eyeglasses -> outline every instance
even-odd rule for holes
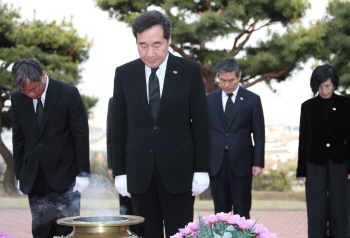
[[[32,89],[28,91],[22,91],[22,90],[18,85],[18,92],[21,93],[27,94],[37,92],[40,90],[41,81],[40,79],[39,84],[37,89]]]

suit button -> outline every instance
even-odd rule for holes
[[[228,146],[226,144],[226,146],[221,149],[225,150],[228,150]]]
[[[39,146],[42,146],[42,143],[40,141]]]
[[[230,135],[228,134],[230,133],[226,133],[226,136]]]
[[[325,145],[328,147],[330,147],[330,144],[328,143]]]
[[[150,153],[153,153],[153,150],[150,150]]]
[[[154,128],[154,130],[158,130],[159,129],[156,125]]]

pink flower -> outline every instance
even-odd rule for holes
[[[254,225],[255,221],[250,219],[246,220],[245,219],[243,216],[242,218],[244,218],[244,219],[242,219],[236,224],[242,229],[248,229],[252,227]]]
[[[224,225],[225,229],[232,229],[231,225],[233,225],[241,235],[244,234],[244,230],[250,230],[257,235],[257,238],[277,238],[276,234],[272,233],[269,233],[268,229],[261,224],[257,224],[256,221],[249,219],[246,220],[245,217],[241,217],[237,214],[233,215],[230,213],[225,213],[221,212],[214,215],[205,216],[202,221],[204,222],[206,226],[213,226],[214,230],[218,223]],[[195,238],[202,237],[198,235],[199,225],[199,219],[197,219],[193,222],[190,222],[185,228],[179,229],[178,233],[169,238],[181,238],[190,237]],[[210,232],[213,232],[212,228]],[[0,238],[6,238],[0,236]],[[10,238],[12,237],[7,237]]]
[[[260,233],[258,237],[259,238],[277,238],[276,234],[272,233],[270,233],[267,231],[268,232]]]
[[[189,222],[187,226],[193,231],[197,231],[198,229],[198,224],[195,222],[190,222],[190,224]]]
[[[181,233],[177,233],[174,235],[169,237],[172,238],[183,238],[183,234]]]
[[[3,234],[4,232],[0,230],[0,237],[4,235]]]
[[[187,226],[183,229],[179,229],[180,233],[184,234],[185,235],[189,235],[193,233],[193,232],[190,227]]]
[[[235,225],[233,224],[238,224],[239,222],[242,218],[238,215],[231,215],[227,218],[227,222],[230,224]]]
[[[258,234],[266,232],[268,232],[267,228],[266,228],[261,224],[255,224],[254,229],[255,227],[254,232],[254,233]]]
[[[218,217],[215,215],[208,215],[210,216],[206,216],[205,219],[205,220],[211,224],[216,224],[218,221]]]
[[[8,234],[10,233],[6,233],[4,236],[4,238],[13,238]]]
[[[226,222],[229,214],[228,214],[221,212],[222,213],[217,213],[216,215],[220,221]]]

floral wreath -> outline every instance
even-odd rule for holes
[[[233,215],[230,213],[224,213],[222,212],[215,215],[209,215],[204,217],[204,218],[200,215],[198,219],[193,222],[188,223],[188,225],[184,228],[179,230],[179,232],[169,238],[249,238],[253,237],[258,238],[277,238],[276,234],[268,232],[268,229],[261,224],[257,224],[257,221],[249,219],[245,219],[245,217],[241,217],[238,215]]]

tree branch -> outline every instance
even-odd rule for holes
[[[250,78],[242,79],[241,78],[241,82],[246,82],[253,78],[254,77],[248,77]]]
[[[263,76],[262,76],[254,81],[250,83],[248,83],[242,86],[245,88],[251,87],[252,86],[256,84],[257,83],[269,78],[276,78],[281,76],[289,72],[291,68],[292,67],[288,67],[282,70],[277,73],[273,73],[267,74]]]
[[[192,59],[194,57],[191,57],[184,52],[182,48],[177,47],[175,44],[171,43],[170,46],[174,51],[178,53],[183,57],[188,59]]]
[[[270,24],[273,21],[269,21],[269,22],[256,29],[255,30],[256,22],[252,23],[249,27],[248,29],[252,28],[250,29],[252,30],[246,30],[238,35],[235,39],[235,42],[233,47],[230,52],[230,55],[234,56],[238,54],[245,44],[246,44],[250,37],[253,32],[257,31],[262,28]],[[237,45],[238,40],[245,34],[247,34],[247,35],[243,42],[238,45],[238,48]]]
[[[266,26],[272,23],[272,21],[269,21],[269,22],[254,30],[248,31],[248,33],[253,33],[251,32],[257,31]],[[255,24],[254,22],[253,24]]]
[[[238,54],[239,52],[243,47],[249,39],[252,33],[253,32],[256,25],[256,22],[255,22],[248,28],[252,28],[252,30],[250,31],[245,30],[245,31],[239,34],[235,39],[234,45],[230,52],[230,55],[234,56]],[[238,45],[238,48],[237,45],[238,40],[245,34],[247,34],[247,35],[244,41]]]

